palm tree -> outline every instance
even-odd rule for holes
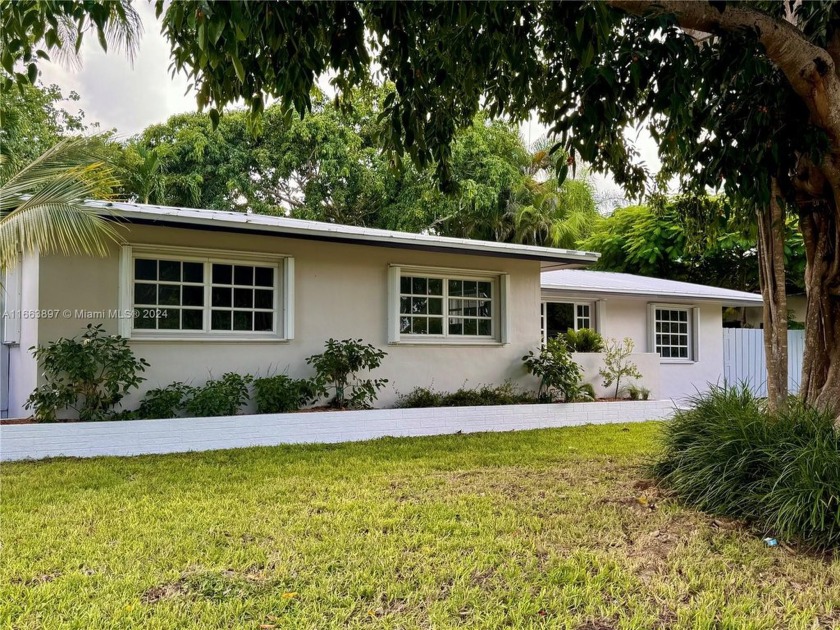
[[[74,138],[61,141],[32,162],[19,169],[14,169],[4,157],[0,156],[0,271],[13,266],[21,253],[30,252],[97,255],[106,255],[109,242],[120,241],[115,225],[97,210],[83,205],[86,198],[108,199],[117,185],[110,168],[91,153],[91,138]]]

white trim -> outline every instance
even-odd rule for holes
[[[499,340],[501,344],[506,344],[510,343],[512,332],[512,320],[509,307],[510,285],[511,280],[509,273],[504,273],[499,276],[499,303],[498,307],[499,311]]]
[[[388,328],[387,335],[388,343],[392,344],[400,342],[399,313],[399,288],[401,267],[392,265],[388,267],[387,290],[387,300],[388,304],[387,323]]]
[[[199,262],[204,265],[203,276],[204,299],[202,309],[202,330],[180,330],[134,329],[132,317],[122,317],[119,321],[120,334],[134,341],[203,341],[282,342],[292,339],[294,322],[294,303],[293,294],[294,258],[285,255],[213,249],[138,244],[123,246],[121,250],[120,267],[119,309],[123,313],[128,313],[135,310],[133,295],[134,275],[134,259],[145,258],[158,260],[170,258],[182,262]],[[211,331],[212,295],[212,264],[236,264],[269,266],[274,269],[273,300],[272,314],[274,331]]]
[[[595,301],[595,330],[603,337],[607,337],[606,324],[607,318],[606,320],[607,301],[603,299],[600,299]]]

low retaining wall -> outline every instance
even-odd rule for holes
[[[86,457],[110,455],[123,456],[209,450],[298,443],[330,443],[365,440],[389,436],[425,436],[463,432],[503,431],[652,420],[669,418],[675,409],[671,401],[625,401],[618,402],[374,410],[333,412],[319,412],[107,422],[9,425],[0,425],[0,461],[35,459],[59,456]]]

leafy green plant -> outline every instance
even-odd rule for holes
[[[306,363],[314,367],[316,371],[315,383],[318,395],[329,398],[330,406],[342,409],[349,407],[354,408],[369,408],[376,399],[379,391],[387,383],[387,379],[367,379],[358,377],[360,372],[373,370],[379,367],[386,353],[369,344],[364,344],[362,339],[355,340],[349,339],[338,341],[331,338],[325,344],[325,352],[307,358]]]
[[[714,387],[693,399],[689,410],[678,411],[672,421],[664,425],[664,452],[652,470],[656,476],[685,502],[702,510],[748,520],[763,532],[790,539],[797,538],[814,547],[828,548],[840,546],[840,435],[834,426],[835,417],[830,413],[809,407],[794,399],[780,413],[769,413],[763,401],[757,399],[744,384],[736,387]]]
[[[416,388],[407,394],[400,397],[396,406],[404,408],[443,407],[478,406],[527,404],[539,402],[537,397],[531,392],[521,390],[511,383],[509,382],[494,387],[486,385],[475,388],[463,387],[453,392],[438,392],[430,388]]]
[[[74,410],[81,421],[100,421],[115,418],[115,408],[130,391],[137,388],[145,379],[139,375],[150,364],[141,358],[136,358],[128,345],[128,340],[118,335],[108,335],[101,325],[89,324],[81,337],[61,338],[44,346],[29,348],[42,370],[45,383],[33,391],[26,403],[26,409],[34,409],[35,420],[42,422],[55,422],[60,411]]]
[[[139,419],[161,419],[177,417],[182,412],[186,398],[192,392],[193,388],[181,382],[174,382],[164,387],[147,390],[145,394],[133,416]]]
[[[597,331],[587,328],[582,328],[576,331],[570,328],[565,334],[565,340],[569,350],[573,352],[590,353],[595,353],[603,351],[604,347],[604,341],[602,336]]]
[[[588,383],[581,383],[574,387],[570,387],[567,391],[567,402],[591,402],[595,400],[595,392],[593,386]]]
[[[253,380],[252,376],[229,372],[222,375],[220,379],[209,380],[202,387],[188,387],[185,398],[184,407],[187,414],[191,416],[200,417],[226,416],[235,415],[248,400],[249,385]]]
[[[296,411],[314,402],[318,397],[317,385],[310,379],[295,379],[283,374],[279,374],[269,377],[261,378],[254,380],[254,398],[258,413],[282,413]]]
[[[564,401],[570,401],[578,391],[582,376],[580,366],[573,360],[563,337],[559,336],[550,339],[537,355],[532,351],[521,358],[528,372],[540,378],[538,393],[539,400],[552,401],[558,393]]]
[[[417,408],[438,407],[442,406],[444,394],[431,388],[417,387],[406,394],[400,394],[395,407],[404,408]]]
[[[628,387],[627,390],[628,395],[631,400],[649,400],[651,392],[648,388],[642,387],[634,384]]]
[[[615,392],[614,397],[618,399],[621,388],[621,381],[628,378],[643,378],[636,364],[630,360],[630,356],[633,352],[635,345],[631,338],[627,337],[621,343],[614,339],[607,340],[605,346],[604,366],[598,370],[603,379],[604,388],[615,384]]]

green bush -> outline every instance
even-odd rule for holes
[[[278,413],[293,412],[313,403],[317,398],[317,386],[311,379],[294,379],[282,374],[274,376],[256,379],[254,383],[254,398],[256,405],[257,413]]]
[[[225,416],[235,415],[248,401],[248,386],[254,379],[249,375],[241,375],[234,373],[225,373],[220,379],[210,380],[201,387],[188,387],[185,397],[184,408],[188,416],[202,417]]]
[[[136,358],[128,345],[128,340],[118,335],[108,335],[101,325],[89,324],[81,337],[61,338],[44,346],[29,348],[42,369],[45,383],[33,391],[25,405],[27,409],[33,408],[35,420],[42,422],[55,422],[59,411],[74,410],[81,421],[98,421],[124,418],[114,409],[130,391],[137,388],[145,379],[139,375],[150,364],[141,358]]]
[[[478,406],[528,404],[539,402],[533,393],[521,390],[509,382],[499,386],[493,387],[484,385],[477,388],[460,388],[454,392],[437,392],[430,388],[419,387],[406,394],[399,397],[396,407],[409,408],[445,407]]]
[[[602,352],[604,348],[604,339],[597,331],[587,328],[582,328],[576,331],[570,328],[565,334],[565,340],[569,350],[573,352],[590,353],[595,353]]]
[[[532,350],[521,358],[528,372],[540,378],[538,397],[540,401],[553,401],[558,395],[563,401],[572,402],[580,389],[582,375],[580,367],[572,358],[564,338],[559,336],[548,339],[547,343],[536,356]]]
[[[651,393],[649,389],[644,387],[640,386],[634,384],[626,388],[627,394],[631,400],[649,400]]]
[[[181,414],[184,406],[184,401],[193,389],[182,382],[174,382],[164,387],[147,390],[137,410],[132,416],[138,419],[163,419],[177,417]]]
[[[749,520],[763,532],[790,539],[798,539],[812,547],[829,548],[840,546],[840,433],[835,429],[833,415],[808,408],[796,400],[783,412],[772,414],[744,386],[734,387],[716,387],[694,399],[692,409],[678,412],[672,421],[665,425],[665,452],[653,469],[657,477],[687,503],[706,511]]]
[[[325,344],[325,352],[306,358],[307,364],[312,365],[316,371],[315,383],[318,394],[329,399],[329,405],[341,409],[348,408],[370,408],[377,398],[378,392],[387,383],[387,379],[366,379],[359,376],[360,372],[373,370],[379,367],[386,353],[369,344],[364,344],[362,339],[355,340],[349,339],[338,341],[330,338]]]

